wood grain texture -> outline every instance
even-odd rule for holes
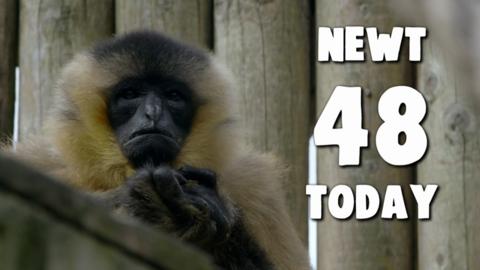
[[[21,0],[20,5],[20,99],[19,128],[19,138],[22,139],[31,134],[36,134],[40,132],[49,108],[53,105],[51,100],[56,80],[63,65],[76,53],[111,35],[113,31],[113,0],[99,0],[71,1],[55,0],[35,1]]]
[[[449,65],[454,65],[457,70],[463,77],[465,88],[471,97],[476,99],[478,105],[480,102],[480,38],[480,34],[478,30],[480,23],[480,12],[477,1],[465,0],[450,1],[448,0],[406,0],[402,1],[388,0],[395,15],[410,25],[426,26],[429,32],[434,33],[437,44],[441,51],[453,55],[449,59]],[[476,109],[477,114],[480,113],[480,105]],[[467,82],[472,86],[467,86]]]
[[[311,7],[309,1],[304,0],[298,1],[233,1],[217,0],[214,5],[215,23],[215,51],[233,72],[236,81],[242,125],[248,133],[249,142],[258,150],[275,153],[290,166],[289,177],[283,180],[284,188],[287,192],[287,202],[290,214],[303,241],[306,242],[307,228],[307,199],[305,195],[305,186],[307,182],[307,155],[310,119],[309,115],[310,101],[310,64],[312,59],[310,48]]]
[[[129,257],[108,245],[98,241],[93,237],[89,237],[82,232],[50,216],[48,212],[39,207],[0,189],[0,225],[1,229],[0,248],[0,262],[3,270],[32,269],[45,269],[54,270],[69,269],[73,270],[90,269],[102,269],[109,270],[120,269],[151,270],[155,269],[146,263]]]
[[[0,83],[0,142],[4,137],[8,137],[12,136],[13,130],[13,118],[14,100],[15,72],[17,44],[17,18],[18,10],[17,1],[13,0],[0,1]]]
[[[410,194],[409,184],[413,182],[413,171],[411,167],[395,167],[388,164],[379,156],[375,146],[376,131],[382,122],[378,115],[377,106],[380,95],[390,87],[400,85],[412,85],[412,70],[406,54],[402,54],[400,63],[374,63],[370,61],[355,63],[316,63],[317,117],[322,112],[327,101],[336,86],[361,86],[363,91],[362,97],[363,111],[363,128],[369,130],[369,147],[361,150],[361,166],[342,167],[338,166],[338,147],[318,147],[318,182],[329,186],[329,191],[334,185],[345,184],[353,188],[358,184],[367,184],[373,186],[383,195],[387,185],[400,184],[405,194]],[[347,221],[334,220],[326,207],[324,211],[324,219],[318,223],[318,269],[327,270],[348,269],[371,270],[399,270],[414,269],[414,213],[411,206],[411,196],[406,196],[410,220],[402,221],[383,220],[378,215],[371,220],[359,221],[354,218]],[[317,26],[341,27],[358,25],[378,27],[379,31],[389,33],[395,25],[385,3],[381,1],[338,1],[316,0]],[[366,53],[366,59],[371,58]]]
[[[422,184],[439,184],[439,189],[436,199],[432,205],[432,216],[430,221],[420,221],[418,225],[419,259],[419,270],[456,269],[462,270],[479,268],[480,262],[480,211],[480,197],[478,193],[480,189],[480,139],[478,131],[480,123],[477,111],[478,103],[472,97],[468,82],[452,64],[451,56],[439,49],[440,45],[435,32],[431,32],[430,38],[426,42],[424,49],[424,60],[419,67],[418,82],[418,88],[428,100],[429,114],[423,125],[429,137],[429,150],[425,158],[418,166],[418,182]]]
[[[165,33],[170,36],[186,42],[206,48],[211,48],[212,42],[212,0],[190,0],[186,1],[170,0],[141,0],[137,1],[123,0],[116,0],[116,33],[122,33],[134,30],[145,29],[160,31]]]

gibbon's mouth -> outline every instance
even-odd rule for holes
[[[125,146],[137,145],[139,143],[150,145],[156,145],[162,141],[167,143],[171,145],[175,148],[179,148],[181,144],[175,140],[173,135],[169,131],[162,129],[144,129],[133,132],[125,144]]]
[[[159,129],[144,129],[136,131],[135,132],[131,134],[128,141],[132,140],[138,137],[146,135],[160,135],[173,140],[173,135],[169,132],[165,130]]]
[[[126,143],[124,143],[122,149],[126,157],[133,163],[135,167],[139,167],[148,162],[154,164],[159,164],[173,160],[180,150],[181,145],[174,138],[169,131],[155,129],[147,129],[134,132],[130,137]]]

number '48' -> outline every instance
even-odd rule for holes
[[[389,164],[400,166],[411,164],[419,160],[424,155],[427,148],[427,135],[420,124],[426,113],[426,102],[422,95],[415,89],[405,86],[395,86],[387,90],[380,98],[378,105],[378,111],[380,118],[385,122],[377,129],[376,140],[376,147],[381,157]],[[339,145],[339,165],[360,165],[360,147],[368,147],[368,130],[362,129],[362,118],[361,87],[353,87],[337,86],[334,90],[316,124],[314,131],[314,141],[317,146]],[[342,128],[334,128],[336,120],[341,113]],[[402,132],[406,137],[405,143],[400,143],[399,137]],[[400,112],[400,106],[405,105],[405,113]]]

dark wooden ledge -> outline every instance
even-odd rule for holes
[[[131,220],[124,220],[112,214],[89,197],[10,158],[0,155],[0,264],[3,269],[125,269],[195,269],[204,270],[213,269],[210,259],[201,252],[167,235]]]

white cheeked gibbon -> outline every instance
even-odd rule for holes
[[[245,145],[242,130],[237,127],[238,121],[234,88],[228,72],[207,52],[178,42],[154,32],[134,32],[99,44],[92,49],[78,55],[64,68],[57,86],[54,104],[43,135],[18,144],[16,155],[42,170],[90,194],[96,194],[116,211],[124,213],[165,231],[206,251],[221,269],[271,270],[303,270],[310,269],[306,250],[299,239],[287,213],[280,182],[285,174],[283,167],[272,156],[255,152]]]

